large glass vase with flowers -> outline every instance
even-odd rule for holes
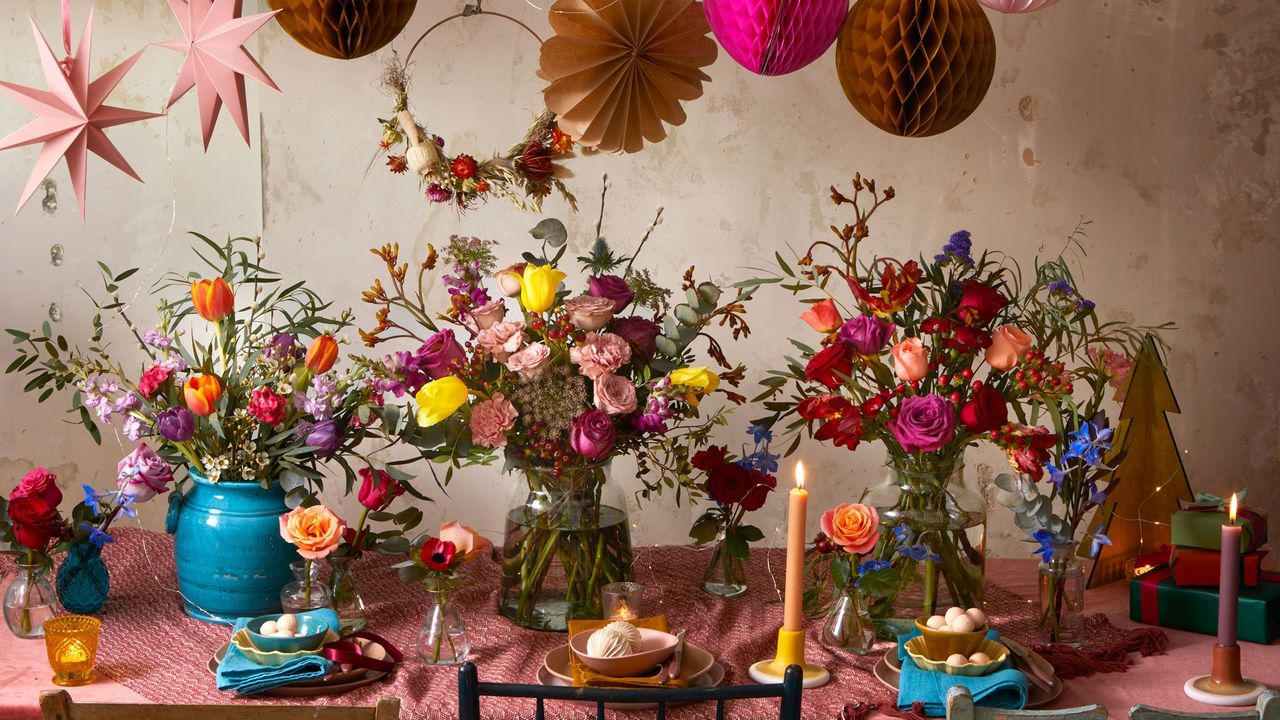
[[[865,496],[886,529],[871,557],[888,564],[861,577],[860,590],[873,597],[872,614],[892,631],[948,605],[982,607],[984,582],[985,506],[982,496],[963,483],[965,449],[989,441],[1005,451],[1014,472],[1039,480],[1080,394],[1098,395],[1107,378],[1090,358],[1090,350],[1135,348],[1145,330],[1098,319],[1093,303],[1079,296],[1067,257],[1084,251],[1078,227],[1056,258],[1036,261],[1034,277],[1024,285],[1018,264],[1001,253],[985,252],[975,259],[968,231],[955,232],[937,255],[905,261],[862,253],[872,214],[896,195],[891,187],[877,193],[875,182],[856,175],[851,196],[831,187],[832,202],[853,207],[855,223],[833,228],[835,241],[816,240],[792,266],[778,254],[778,274],[741,283],[745,288],[776,282],[810,305],[800,317],[821,336],[818,346],[792,340],[801,355],[767,376],[761,400],[770,414],[758,422],[796,435],[793,450],[803,434],[852,450],[869,441],[882,441],[888,452],[888,480]]]
[[[120,419],[120,433],[130,441],[149,444],[145,458],[127,468],[132,480],[155,481],[172,475],[172,467],[184,468],[183,491],[170,494],[169,530],[174,532],[179,585],[188,615],[217,623],[278,610],[280,587],[288,581],[292,549],[280,536],[277,519],[289,507],[314,496],[322,477],[319,465],[332,459],[344,469],[349,491],[357,475],[349,461],[369,425],[378,421],[380,409],[361,366],[342,372],[333,370],[339,349],[333,334],[349,325],[349,312],[332,319],[325,314],[331,306],[298,282],[286,285],[280,275],[263,267],[260,240],[237,237],[220,244],[196,234],[201,244],[195,254],[206,265],[203,272],[167,273],[148,292],[160,298],[157,325],[143,332],[131,318],[122,287],[137,269],[115,273],[101,263],[104,297],[98,301],[87,348],[81,348],[44,326],[40,332],[11,331],[19,354],[6,370],[30,375],[26,388],[45,400],[58,390],[72,390],[72,410],[96,442],[101,442],[101,427]],[[126,366],[111,348],[111,332],[123,331],[144,357],[140,370]]]
[[[563,285],[567,275],[558,267],[567,250],[567,231],[558,220],[544,220],[530,232],[542,242],[541,253],[525,252],[520,263],[499,269],[490,240],[452,237],[443,253],[450,306],[440,315],[428,309],[423,279],[439,262],[433,250],[412,279],[393,246],[374,251],[386,264],[391,287],[375,282],[364,298],[377,307],[378,326],[363,334],[369,345],[404,336],[421,343],[416,352],[398,352],[385,358],[378,382],[391,392],[415,394],[416,410],[399,432],[427,461],[448,466],[441,482],[448,482],[455,468],[505,459],[504,470],[518,477],[507,511],[500,612],[526,627],[564,631],[569,619],[599,617],[601,586],[632,577],[632,557],[624,491],[608,479],[611,459],[630,454],[638,464],[636,492],[643,498],[669,487],[680,495],[701,495],[690,458],[724,419],[724,409],[708,410],[703,400],[718,391],[737,403],[744,399],[721,386],[739,383],[744,369],[730,366],[710,330],[713,325],[728,325],[735,339],[750,332],[743,318],[748,290],[723,303],[721,289],[709,282],[695,282],[691,267],[681,284],[687,300],[672,306],[670,294],[634,265],[634,256],[617,255],[596,226],[596,238],[579,260],[588,276],[585,293],[574,294]],[[727,370],[719,374],[698,363],[692,345],[700,339],[707,341],[709,355]]]

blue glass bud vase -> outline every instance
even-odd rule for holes
[[[67,611],[78,614],[94,614],[101,610],[109,594],[110,583],[108,570],[101,556],[101,547],[91,542],[82,542],[71,546],[57,571],[56,590],[60,603]]]

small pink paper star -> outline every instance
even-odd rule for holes
[[[240,18],[242,0],[167,0],[182,30],[183,37],[160,43],[161,47],[187,53],[166,108],[170,107],[195,86],[197,92],[204,146],[207,151],[221,105],[225,103],[245,142],[249,144],[249,135],[244,77],[249,76],[274,90],[280,90],[256,61],[241,45],[271,19],[279,10]]]
[[[91,10],[75,54],[67,59],[65,72],[33,18],[29,18],[37,43],[37,49],[48,87],[47,91],[0,81],[0,91],[37,115],[36,119],[0,140],[0,150],[38,143],[43,145],[15,211],[20,210],[60,158],[65,156],[83,222],[85,218],[87,152],[92,152],[135,179],[141,179],[103,132],[105,128],[155,117],[160,114],[126,109],[105,105],[104,101],[134,65],[144,51],[139,51],[90,83],[88,79],[91,52],[92,14]]]

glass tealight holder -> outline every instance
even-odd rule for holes
[[[633,582],[618,582],[605,585],[601,589],[601,604],[603,619],[610,620],[622,620],[631,621],[643,616],[643,599],[645,589],[643,585]]]
[[[97,618],[81,615],[65,615],[44,621],[45,642],[49,663],[55,673],[51,681],[58,686],[80,686],[93,682],[93,670],[97,649],[101,623]]]

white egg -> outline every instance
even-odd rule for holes
[[[272,636],[282,638],[292,638],[295,636],[293,632],[286,630],[282,629],[278,629]]]
[[[969,661],[975,664],[985,665],[991,662],[991,658],[986,653],[980,652],[976,652],[969,657]]]
[[[284,614],[276,621],[278,628],[289,631],[290,633],[297,632],[298,624],[296,616],[289,614]]]
[[[364,649],[364,655],[375,660],[384,660],[387,656],[387,652],[382,646],[376,643],[372,643]]]
[[[968,608],[965,612],[975,623],[979,628],[987,624],[987,616],[980,608]]]
[[[952,666],[960,666],[968,663],[968,658],[961,654],[956,653],[949,656],[946,661],[946,664]]]
[[[964,615],[965,611],[963,609],[956,607],[951,607],[945,612],[944,616],[947,624],[951,624],[958,616]]]
[[[972,619],[963,613],[951,620],[948,625],[948,629],[953,632],[965,633],[974,631],[978,628]]]
[[[263,635],[273,635],[277,630],[277,623],[274,621],[265,621],[260,628],[259,633]]]
[[[941,629],[945,627],[947,623],[944,617],[940,615],[933,615],[926,622],[926,627],[933,629]]]

